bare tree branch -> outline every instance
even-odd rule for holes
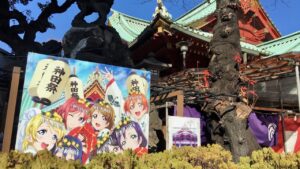
[[[57,51],[61,47],[60,43],[52,40],[48,42],[42,44],[35,41],[37,32],[42,32],[42,33],[46,32],[48,28],[56,28],[53,24],[49,22],[49,18],[54,14],[62,13],[66,11],[76,0],[66,0],[60,7],[57,0],[51,0],[49,4],[44,4],[43,10],[40,14],[36,20],[29,21],[29,24],[26,17],[23,13],[15,9],[10,12],[10,5],[17,3],[27,4],[29,0],[3,0],[3,6],[1,3],[0,10],[0,40],[4,42],[10,46],[16,55],[26,55],[30,51],[43,53],[52,52],[51,49]],[[10,21],[14,19],[19,23],[16,25],[9,26]],[[24,37],[22,38],[17,34],[24,33]],[[55,45],[59,45],[56,48]]]

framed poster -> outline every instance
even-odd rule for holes
[[[200,118],[181,117],[177,116],[168,116],[167,119],[167,141],[166,149],[170,149],[174,146],[178,147],[187,146],[194,146],[192,147],[200,146],[201,144],[200,123]]]
[[[150,79],[150,72],[109,65],[95,63],[31,53],[28,57],[19,119],[17,139],[15,149],[24,152],[29,152],[35,155],[38,151],[47,149],[57,156],[62,158],[75,160],[79,159],[84,164],[88,162],[93,155],[105,152],[113,152],[118,153],[128,149],[132,149],[139,155],[147,152],[148,142],[149,119]]]

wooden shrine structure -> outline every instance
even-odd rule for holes
[[[158,101],[165,102],[168,94],[177,91],[182,91],[185,104],[197,103],[208,97],[206,90],[209,86],[208,80],[209,74],[206,69],[211,58],[209,58],[209,44],[212,37],[212,33],[213,27],[216,23],[216,18],[214,14],[216,7],[216,0],[205,1],[177,19],[172,19],[170,14],[166,11],[155,11],[152,21],[147,21],[113,10],[113,14],[109,19],[109,24],[117,30],[125,43],[127,43],[132,53],[132,58],[136,65],[144,65],[139,67],[152,71],[152,77],[154,80],[151,85],[151,93],[153,100]],[[244,80],[255,82],[264,81],[281,78],[289,76],[295,76],[295,64],[299,62],[300,42],[300,32],[295,33],[282,37],[277,29],[268,16],[258,0],[240,0],[241,4],[243,15],[239,20],[240,33],[241,37],[241,46],[243,55],[241,67],[241,75]],[[181,44],[186,44],[187,48],[184,58]]]

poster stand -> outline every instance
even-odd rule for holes
[[[10,150],[11,142],[13,127],[15,112],[17,99],[19,83],[21,71],[21,68],[19,67],[14,67],[13,70],[12,74],[12,78],[10,88],[9,99],[7,109],[5,127],[3,140],[3,144],[2,151],[8,153]]]

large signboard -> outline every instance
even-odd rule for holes
[[[168,116],[167,119],[167,145],[167,149],[171,149],[174,146],[178,147],[187,146],[191,146],[195,147],[201,145],[200,124],[200,118],[181,117],[177,116]]]
[[[105,152],[113,152],[118,153],[128,149],[132,149],[139,155],[147,152],[149,123],[150,72],[102,64],[80,61],[72,59],[60,58],[38,54],[30,53],[28,57],[19,121],[17,138],[15,149],[24,152],[29,152],[35,154],[39,151],[47,149],[57,156],[63,158],[68,159],[81,160],[83,164],[87,163],[93,155]]]

